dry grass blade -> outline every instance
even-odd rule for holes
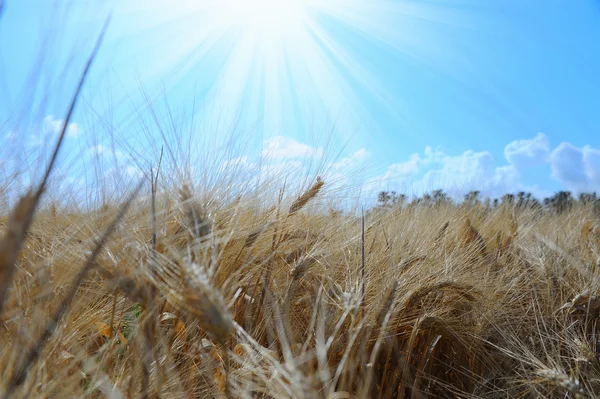
[[[443,226],[442,226],[438,232],[434,241],[437,243],[438,242],[443,238],[445,234],[450,223],[449,221],[446,221]]]
[[[151,285],[148,294],[143,287],[138,287],[133,280],[129,281],[120,281],[122,290],[136,290],[131,293],[141,296],[147,294],[145,302],[146,308],[150,314],[146,319],[144,327],[145,345],[143,368],[143,385],[144,397],[148,396],[149,375],[150,373],[149,367],[150,361],[148,353],[149,349],[154,354],[152,350],[155,346],[153,343],[156,329],[155,322],[155,308],[154,299],[157,295],[157,291],[155,286]],[[152,254],[150,262],[150,270],[154,279],[156,277],[157,269],[157,238],[156,215],[156,194],[158,182],[163,155],[163,147],[161,150],[157,170],[155,175],[152,167],[150,176],[151,184],[151,205],[152,227]],[[158,386],[159,392],[161,384],[159,380]]]
[[[184,211],[189,223],[188,230],[191,231],[194,237],[200,239],[204,238],[211,233],[211,226],[208,220],[206,219],[204,210],[200,204],[194,199],[193,188],[187,184],[184,183],[180,191],[180,201],[184,208]]]
[[[99,273],[107,280],[106,283],[113,289],[117,289],[121,292],[134,303],[139,303],[147,307],[150,302],[150,293],[146,286],[139,283],[129,277],[122,275],[116,271],[108,271],[104,269],[99,269]]]
[[[7,232],[0,245],[0,316],[2,313],[5,300],[14,275],[15,263],[26,235],[32,222],[36,208],[45,189],[50,175],[53,169],[69,125],[70,120],[78,100],[80,92],[90,69],[92,63],[98,51],[110,20],[110,16],[105,22],[95,46],[88,60],[71,101],[70,106],[64,121],[58,138],[51,157],[39,186],[35,191],[30,191],[24,196],[20,200],[11,216]],[[2,4],[0,4],[0,17],[2,10]]]
[[[352,396],[349,392],[341,391],[337,391],[339,392],[334,392],[328,395],[327,398],[328,399],[350,399],[353,397]]]
[[[377,319],[377,324],[380,325],[383,323],[386,316],[392,309],[393,304],[395,299],[396,292],[398,287],[398,281],[395,279],[389,291],[383,306],[380,310]]]
[[[467,218],[464,224],[463,229],[463,234],[462,238],[464,243],[468,245],[474,245],[478,250],[480,255],[485,257],[487,250],[485,241],[479,232],[472,224],[471,219]]]
[[[223,371],[224,375],[219,376],[220,391],[227,397],[230,397],[230,373],[228,341],[231,337],[234,330],[234,323],[231,315],[220,292],[210,285],[206,276],[201,276],[193,280],[188,280],[182,296],[183,303],[182,304],[193,316],[199,318],[203,329],[208,332],[211,339],[219,344],[222,350],[221,353],[223,365]]]
[[[426,315],[417,318],[414,325],[410,336],[408,340],[405,344],[409,358],[404,362],[402,370],[402,392],[406,388],[411,389],[413,396],[420,397],[418,389],[421,379],[423,376],[422,372],[424,365],[428,362],[431,357],[431,353],[441,338],[445,338],[447,341],[452,343],[452,354],[457,356],[458,352],[465,352],[468,347],[463,339],[442,319],[438,317]],[[410,371],[412,363],[410,357],[420,352],[421,354],[420,368],[421,372],[415,377]],[[415,349],[423,344],[420,338],[423,332],[428,332],[433,334],[432,340],[425,345],[424,351],[415,351]]]
[[[274,222],[269,222],[265,223],[260,227],[249,234],[246,239],[244,243],[243,248],[245,248],[252,247],[258,238],[267,230],[272,226],[274,225]]]
[[[399,271],[403,273],[408,271],[412,266],[420,262],[427,260],[427,256],[422,255],[420,256],[412,256],[405,260],[400,263],[397,267]]]
[[[291,276],[293,281],[296,281],[302,278],[306,273],[311,265],[312,265],[317,261],[312,257],[307,257],[301,261],[292,269]]]
[[[4,237],[0,243],[0,316],[2,313],[4,303],[9,289],[12,283],[13,276],[16,269],[16,262],[28,228],[31,222],[36,205],[33,194],[30,192],[20,199],[15,209],[11,214],[9,218],[7,231]]]
[[[312,199],[317,196],[317,195],[323,186],[325,182],[319,177],[317,177],[317,181],[313,186],[294,201],[289,210],[288,216],[291,216],[300,210]]]
[[[362,294],[361,308],[364,316],[365,303],[366,301],[366,277],[365,254],[365,222],[364,209],[361,214],[361,280],[362,278],[361,287],[361,296]]]
[[[427,346],[427,350],[425,356],[422,356],[419,366],[416,373],[412,387],[412,392],[418,392],[419,387],[422,379],[425,374],[425,368],[429,362],[436,347],[438,343],[439,343],[443,336],[438,334],[433,337],[430,342]]]
[[[577,268],[582,275],[586,275],[590,273],[587,267],[584,265],[567,251],[562,248],[557,244],[553,241],[546,237],[538,233],[533,233],[539,241],[543,243],[549,248],[561,255],[567,260],[576,268]]]
[[[393,309],[398,282],[395,280],[388,294],[385,302],[377,317],[377,323],[380,327],[380,331],[378,335],[370,355],[369,364],[374,365],[378,356],[382,343],[386,334],[387,328]],[[368,393],[370,391],[374,374],[374,369],[371,365],[368,370],[366,381],[363,388],[363,395]]]
[[[59,323],[68,310],[80,286],[88,274],[96,265],[96,259],[100,253],[112,233],[127,211],[143,185],[142,180],[120,209],[118,213],[100,238],[84,266],[79,271],[65,297],[56,310],[39,338],[33,348],[28,351],[10,379],[9,380],[3,398],[9,398],[15,388],[24,382],[29,368],[36,360],[40,355],[44,347],[58,326]]]
[[[156,209],[156,194],[158,182],[163,155],[163,147],[161,150],[157,170],[155,176],[152,167],[150,177],[151,183],[151,201],[152,223],[152,240],[153,262],[154,262],[156,254],[157,246]],[[155,267],[154,263],[152,266]]]
[[[421,286],[410,295],[404,306],[405,311],[410,311],[419,307],[418,304],[422,302],[429,294],[447,291],[458,294],[461,297],[470,302],[474,302],[482,295],[476,288],[470,285],[460,283],[453,281],[442,281],[434,284]]]

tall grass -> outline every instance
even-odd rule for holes
[[[319,199],[327,189],[327,181],[319,180],[302,191],[281,196],[277,209],[258,211],[253,207],[260,198],[242,198],[207,209],[189,183],[180,193],[157,189],[155,230],[152,226],[151,200],[137,200],[102,247],[93,244],[106,228],[104,219],[120,211],[109,205],[102,213],[49,209],[39,210],[23,242],[1,318],[0,374],[3,388],[16,396],[71,397],[76,396],[145,397],[326,397],[594,397],[598,388],[597,324],[600,311],[598,267],[598,220],[590,208],[578,207],[563,215],[504,206],[494,210],[478,205],[409,206],[367,212],[364,222],[353,214],[329,214],[318,209],[328,205]],[[85,265],[86,253],[96,246],[95,269],[73,287],[72,282]],[[9,233],[9,216],[4,209],[3,235]],[[48,341],[41,348],[40,337]]]

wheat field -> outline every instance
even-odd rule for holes
[[[43,203],[33,216],[35,190],[24,196],[14,211],[2,210],[1,286],[0,379],[5,397],[103,397],[358,398],[509,397],[588,398],[599,388],[597,336],[600,233],[594,208],[578,205],[563,213],[504,204],[495,208],[481,204],[414,204],[375,208],[362,215],[334,210],[326,199],[328,182],[316,178],[301,192],[278,192],[268,208],[258,206],[267,199],[241,195],[228,202],[207,201],[189,182],[178,189],[155,190],[157,195],[79,212],[54,202]]]

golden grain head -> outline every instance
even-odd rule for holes
[[[322,188],[325,182],[319,177],[317,177],[317,181],[310,188],[294,201],[289,210],[288,215],[289,216],[293,215],[300,210],[312,199],[317,196],[319,192]]]

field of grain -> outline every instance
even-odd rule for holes
[[[450,201],[375,207],[363,214],[334,211],[326,199],[328,182],[316,178],[301,192],[287,192],[283,187],[275,198],[240,196],[228,202],[209,201],[210,194],[195,192],[192,182],[126,203],[80,212],[47,200],[33,215],[36,191],[24,196],[15,210],[2,209],[0,352],[0,383],[5,397],[102,397],[357,398],[510,397],[587,398],[600,388],[598,350],[600,228],[595,208],[577,204],[562,212],[508,204],[492,207],[483,203],[455,204]]]

